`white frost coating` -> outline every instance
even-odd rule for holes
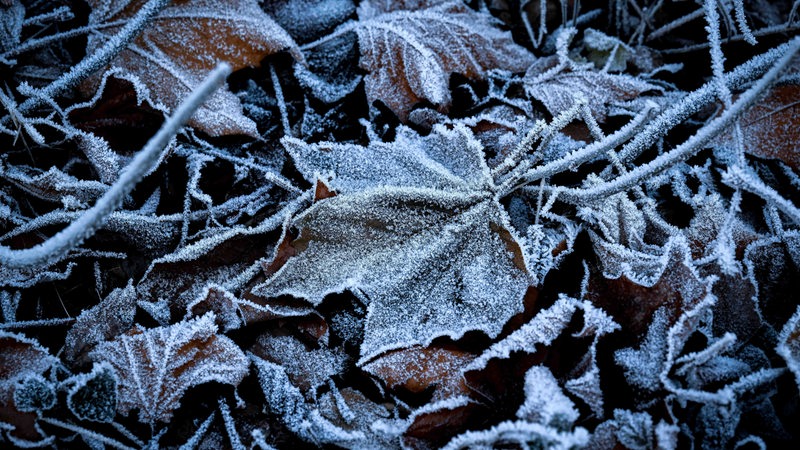
[[[74,66],[65,74],[41,90],[36,91],[36,95],[23,102],[18,108],[19,112],[23,114],[28,112],[75,87],[85,78],[106,65],[138,36],[146,25],[150,21],[168,4],[170,0],[151,0],[142,7],[132,19],[121,29],[119,33],[111,38],[98,50]],[[3,116],[0,120],[0,126],[4,126],[9,116]]]
[[[583,448],[589,441],[589,432],[580,426],[571,432],[560,431],[554,428],[535,423],[520,421],[505,421],[487,430],[479,431],[469,431],[453,438],[442,450],[458,450],[462,449],[477,450],[491,450],[503,444],[515,444],[524,448],[537,448],[552,450],[569,450]]]
[[[52,262],[62,257],[93,234],[111,213],[133,189],[140,179],[151,170],[154,163],[159,159],[162,150],[201,104],[218,88],[230,72],[230,66],[223,63],[210,73],[208,77],[176,110],[157,133],[134,158],[107,192],[99,199],[95,205],[67,227],[46,241],[30,249],[14,250],[0,245],[0,263],[8,267],[21,268]]]
[[[370,104],[380,99],[404,121],[412,106],[419,101],[426,100],[446,108],[450,102],[449,77],[451,73],[460,73],[471,77],[480,76],[494,68],[515,71],[525,70],[534,58],[527,50],[513,42],[511,35],[496,28],[489,14],[474,11],[459,1],[417,3],[408,10],[389,10],[393,3],[369,8],[379,2],[370,0],[359,5],[359,21],[354,28],[358,36],[361,51],[360,66],[369,72],[364,79],[367,98]],[[400,65],[401,74],[392,65]]]
[[[127,414],[134,408],[139,408],[139,421],[153,423],[157,420],[168,421],[179,404],[182,396],[188,388],[212,381],[236,386],[248,372],[249,362],[237,345],[227,337],[218,335],[213,314],[208,314],[200,318],[181,322],[170,326],[147,329],[138,327],[114,340],[102,343],[90,353],[90,358],[96,361],[106,361],[115,369],[119,382],[118,413]]]
[[[561,429],[566,429],[571,427],[579,417],[578,411],[571,400],[564,394],[556,379],[548,368],[541,366],[533,366],[526,372],[524,388],[525,400],[516,413],[516,417],[522,420],[539,423]]]
[[[585,189],[567,189],[560,193],[562,199],[577,203],[584,202],[604,197],[633,187],[646,179],[667,169],[673,165],[690,157],[703,149],[705,145],[736,120],[742,112],[752,105],[759,97],[775,80],[781,72],[789,63],[800,47],[800,38],[793,38],[785,53],[771,69],[733,103],[731,107],[718,117],[705,125],[693,135],[674,149],[657,157],[653,160],[626,173],[611,181]]]
[[[619,156],[622,161],[629,162],[637,157],[661,137],[665,136],[672,128],[681,123],[716,98],[716,82],[711,81],[695,91],[687,95],[656,118],[639,134],[620,151]],[[769,66],[773,64],[786,54],[794,44],[790,41],[753,58],[724,76],[724,82],[731,89],[738,89],[745,85],[748,81],[753,80],[763,75]]]
[[[524,254],[520,250],[505,212],[495,196],[490,172],[483,159],[482,148],[465,126],[456,125],[451,131],[438,125],[428,137],[422,138],[407,129],[399,129],[397,141],[389,144],[375,143],[367,147],[326,143],[308,145],[293,139],[284,140],[301,173],[310,181],[322,176],[330,179],[330,186],[341,195],[319,201],[292,221],[301,232],[297,245],[304,248],[268,280],[252,290],[255,294],[268,297],[287,294],[307,299],[316,305],[328,294],[358,287],[371,299],[361,352],[363,362],[383,351],[418,344],[426,345],[436,337],[447,335],[456,338],[470,330],[480,330],[495,337],[510,317],[522,310],[522,298],[529,282]]]
[[[530,321],[502,340],[494,344],[466,367],[465,371],[480,370],[484,368],[490,360],[496,358],[507,359],[513,351],[523,351],[536,352],[536,344],[548,345],[559,336],[570,322],[574,313],[580,306],[580,302],[565,296],[561,296],[554,305],[547,309],[541,311]]]
[[[295,433],[302,439],[317,445],[324,444],[335,444],[347,447],[349,443],[364,441],[365,437],[364,433],[360,431],[350,431],[340,428],[323,417],[317,409],[309,407],[299,389],[291,383],[283,367],[250,354],[250,358],[258,370],[259,383],[264,393],[267,407],[270,411],[280,417],[288,429]]]
[[[775,351],[786,361],[788,369],[794,374],[798,389],[800,389],[800,307],[798,307],[794,315],[787,321],[782,330],[779,337],[779,343]]]
[[[731,166],[723,174],[722,181],[731,186],[744,189],[762,198],[782,211],[796,224],[800,224],[800,210],[790,201],[782,196],[774,189],[763,182],[752,169],[745,167]]]

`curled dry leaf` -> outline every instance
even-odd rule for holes
[[[133,43],[111,63],[136,75],[149,87],[155,98],[172,109],[199,84],[205,74],[222,61],[228,62],[234,70],[249,66],[257,66],[265,56],[287,49],[293,52],[296,59],[302,59],[292,38],[264,12],[255,0],[237,0],[222,2],[207,0],[180,0],[164,9]],[[258,137],[255,123],[243,115],[239,99],[227,90],[219,90],[204,106],[200,107],[189,123],[211,135],[243,134]],[[145,4],[144,0],[115,1],[109,0],[90,0],[91,11],[88,24],[99,27],[99,31],[89,35],[86,53],[91,53],[104,44]],[[99,82],[99,78],[90,78],[88,89],[93,89]]]
[[[365,87],[369,103],[379,99],[405,122],[413,105],[426,99],[443,110],[447,110],[450,104],[449,78],[452,73],[458,73],[470,78],[479,78],[492,69],[523,71],[534,59],[527,50],[513,42],[510,33],[501,31],[495,26],[493,18],[484,12],[476,12],[460,1],[442,2],[430,1],[406,2],[367,1],[359,7],[359,25],[356,29],[361,52],[360,66],[369,72],[365,79]]]
[[[90,358],[98,362],[106,361],[114,368],[119,384],[118,412],[127,416],[133,409],[139,409],[139,420],[143,422],[169,421],[173,413],[180,405],[180,399],[188,388],[212,381],[236,386],[248,372],[249,362],[237,345],[227,337],[218,335],[213,314],[208,314],[203,317],[164,327],[144,329],[139,326],[111,341],[102,343],[90,353]]]

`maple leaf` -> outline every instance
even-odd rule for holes
[[[135,408],[139,409],[139,420],[143,422],[169,421],[174,410],[179,407],[181,397],[188,388],[212,381],[233,385],[237,385],[248,372],[249,361],[234,341],[218,334],[212,313],[199,318],[164,327],[145,329],[139,326],[111,341],[101,343],[89,355],[91,359],[98,362],[107,361],[116,373],[119,384],[118,412],[125,415]]]
[[[181,0],[164,9],[133,43],[114,60],[113,65],[123,68],[138,76],[150,89],[155,99],[174,109],[201,81],[204,75],[221,61],[228,62],[234,70],[249,66],[257,66],[265,56],[288,48],[298,60],[303,60],[292,38],[263,11],[255,0],[235,0],[224,2],[205,0]],[[258,137],[255,123],[243,115],[239,99],[227,90],[219,90],[199,109],[188,123],[212,135],[243,134]],[[92,52],[114,36],[116,31],[142,7],[144,0],[115,1],[109,0],[90,0],[92,11],[89,17],[89,25],[97,26],[99,30],[89,35],[87,53]],[[99,83],[99,77],[89,78],[89,88],[93,90]]]
[[[450,105],[449,78],[451,73],[458,73],[473,79],[482,76],[491,69],[522,71],[533,61],[532,55],[522,47],[514,43],[510,34],[496,28],[492,17],[486,13],[473,11],[460,1],[448,2],[435,1],[403,2],[367,1],[359,6],[359,23],[355,30],[358,36],[361,53],[359,65],[370,73],[365,78],[365,88],[369,103],[379,99],[405,122],[412,107],[420,101],[427,100],[445,111]]]
[[[451,130],[439,126],[426,138],[402,126],[394,143],[374,143],[367,147],[327,143],[309,145],[295,139],[283,140],[306,179],[315,180],[320,173],[333,176],[330,185],[339,195],[319,201],[294,219],[292,225],[301,231],[293,244],[297,253],[266,281],[252,289],[255,294],[263,296],[291,295],[307,299],[315,305],[320,304],[326,294],[357,288],[370,298],[361,352],[363,361],[387,350],[428,343],[438,336],[459,337],[469,330],[480,330],[492,337],[497,336],[508,319],[523,309],[522,299],[530,281],[524,256],[496,194],[490,172],[483,158],[482,148],[466,127],[460,125]]]

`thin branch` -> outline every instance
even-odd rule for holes
[[[723,175],[723,182],[733,187],[744,189],[762,198],[776,207],[790,218],[796,224],[800,225],[800,210],[771,187],[767,185],[751,171],[742,168],[738,166],[734,166],[729,168]]]
[[[51,262],[60,258],[93,234],[113,211],[118,207],[142,177],[149,172],[160,159],[162,151],[181,128],[202,104],[224,81],[231,69],[228,64],[222,62],[178,108],[157,133],[134,158],[121,174],[119,178],[91,208],[69,226],[46,241],[30,249],[13,250],[4,246],[0,246],[0,263],[9,267],[20,268]]]
[[[125,445],[118,441],[82,427],[64,422],[56,419],[43,417],[39,419],[42,422],[73,432],[92,440],[95,440],[111,447],[121,450],[134,450],[133,448]]]
[[[678,162],[685,160],[700,151],[708,142],[733,123],[743,111],[750,107],[775,80],[783,69],[788,65],[794,55],[800,48],[800,37],[792,40],[785,52],[774,66],[733,104],[725,113],[711,121],[680,145],[671,151],[663,154],[648,163],[620,176],[614,180],[584,189],[564,189],[561,193],[562,198],[573,203],[581,203],[609,196],[629,189],[637,185],[646,179],[667,169]]]
[[[146,24],[154,18],[167,4],[169,0],[149,0],[121,30],[120,32],[107,42],[93,54],[85,58],[79,63],[71,68],[69,72],[60,77],[44,88],[38,91],[38,95],[27,100],[19,106],[19,111],[24,114],[29,112],[45,103],[47,98],[55,97],[69,91],[78,85],[83,79],[105,66],[134,40],[144,28]],[[4,116],[0,121],[0,125],[5,125],[8,116]]]

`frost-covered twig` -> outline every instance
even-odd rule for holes
[[[97,51],[74,66],[65,74],[54,81],[44,88],[38,91],[37,95],[28,99],[19,106],[19,111],[24,114],[45,103],[48,98],[52,98],[62,94],[74,88],[85,78],[106,65],[135,39],[149,21],[153,19],[167,4],[169,0],[150,0],[137,13],[120,31]],[[7,116],[0,119],[0,124],[4,124]]]
[[[202,104],[224,81],[231,70],[229,64],[221,63],[176,110],[157,133],[134,158],[121,174],[119,178],[97,202],[97,203],[69,226],[46,241],[30,249],[13,250],[4,246],[0,246],[0,263],[9,267],[21,268],[51,262],[61,257],[92,235],[95,231],[133,189],[140,179],[152,169],[154,164],[159,161],[162,150]]]
[[[713,80],[687,95],[652,121],[630,142],[624,146],[619,155],[623,162],[630,162],[651,146],[660,138],[664,136],[673,128],[683,122],[715,99],[716,95],[716,85]],[[740,88],[750,81],[762,75],[767,69],[788,52],[792,46],[796,46],[796,41],[790,41],[753,58],[747,62],[739,66],[724,76],[725,83],[729,89],[736,89]]]
[[[125,445],[113,439],[79,426],[60,421],[60,420],[45,417],[38,419],[42,422],[79,434],[85,438],[90,440],[94,440],[114,448],[121,450],[134,450],[133,448]]]
[[[768,186],[753,173],[738,166],[731,166],[723,175],[723,182],[733,187],[744,189],[762,198],[783,212],[796,224],[800,225],[800,210],[776,191],[772,188]]]
[[[609,196],[626,190],[667,169],[676,163],[685,160],[700,151],[708,142],[733,123],[741,113],[751,106],[774,81],[791,60],[794,55],[800,48],[800,38],[794,38],[788,48],[776,64],[760,79],[721,115],[711,121],[680,145],[674,149],[657,157],[653,160],[628,172],[611,181],[585,189],[565,189],[561,194],[562,198],[570,202],[581,203]]]

